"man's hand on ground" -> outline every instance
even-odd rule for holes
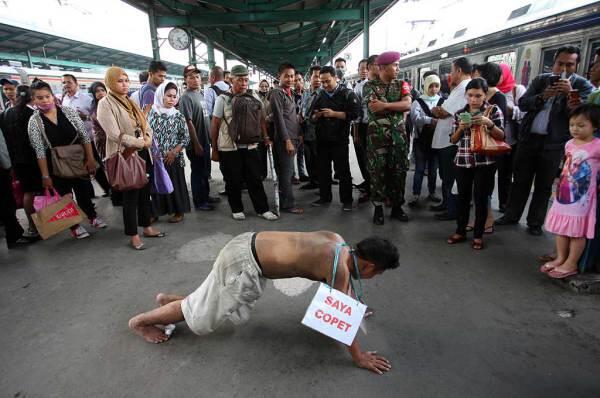
[[[381,375],[391,369],[391,365],[389,361],[385,358],[376,354],[376,351],[368,351],[360,353],[358,357],[353,359],[356,366],[362,368],[369,370]]]

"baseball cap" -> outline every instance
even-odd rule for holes
[[[184,66],[183,75],[184,77],[188,76],[186,75],[192,72],[201,73],[201,71],[194,65],[189,65],[185,67]]]
[[[12,85],[17,86],[20,84],[17,80],[14,80],[6,78],[2,78],[1,80],[0,78],[0,85],[8,84]]]

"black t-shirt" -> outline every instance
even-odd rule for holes
[[[55,124],[44,115],[42,113],[41,116],[44,126],[45,133],[52,147],[71,145],[75,140],[78,134],[75,128],[64,114],[60,108],[57,108],[57,124]]]
[[[503,115],[504,123],[505,126],[506,124],[508,112],[507,114],[507,101],[505,95],[499,91],[497,91],[489,100],[488,102],[493,105],[495,105],[499,108]]]

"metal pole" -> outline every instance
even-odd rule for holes
[[[211,69],[215,66],[215,62],[214,49],[212,41],[208,38],[206,41],[208,63],[209,69]]]
[[[160,49],[159,45],[155,13],[152,7],[148,11],[149,23],[151,38],[151,42],[154,60],[159,61],[160,59]]]
[[[226,70],[227,70],[227,53],[225,50],[223,53],[223,58],[224,62],[223,69]]]
[[[192,36],[190,47],[190,57],[191,55],[190,64],[191,64],[195,66],[197,65],[196,52],[196,44],[195,37]]]
[[[363,0],[363,58],[369,58],[369,31],[370,27],[369,10],[370,9],[369,5],[370,1],[368,0]]]
[[[333,66],[334,66],[334,59],[333,61],[334,56],[333,47],[330,47],[329,49],[329,53],[330,65]]]
[[[33,69],[34,66],[33,65],[32,58],[30,50],[29,51],[28,49],[27,54],[28,59],[29,67]]]

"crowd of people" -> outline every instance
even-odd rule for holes
[[[587,78],[576,74],[580,59],[579,48],[567,45],[556,50],[552,72],[539,75],[527,87],[517,84],[509,65],[490,62],[474,65],[466,56],[454,60],[448,77],[431,71],[424,73],[421,93],[399,77],[400,53],[389,51],[359,61],[359,80],[353,86],[345,79],[346,61],[340,57],[330,66],[313,65],[307,73],[286,62],[280,65],[275,81],[260,80],[257,91],[249,90],[249,70],[240,64],[227,71],[215,65],[210,71],[208,84],[203,91],[200,71],[193,64],[183,69],[184,88],[167,79],[166,65],[156,60],[140,76],[141,88],[131,94],[128,74],[121,68],[108,68],[104,82],[96,82],[84,93],[72,73],[63,75],[63,95],[56,95],[45,81],[36,80],[29,86],[7,79],[0,80],[8,102],[0,120],[1,210],[8,248],[39,239],[32,218],[34,197],[51,188],[61,195],[72,193],[94,229],[107,227],[93,204],[93,178],[115,206],[122,206],[124,230],[135,250],[145,249],[143,238],[160,238],[166,235],[151,225],[166,214],[170,223],[180,223],[192,209],[211,212],[221,198],[210,195],[211,160],[218,163],[225,182],[225,194],[234,220],[246,219],[241,191],[247,189],[256,215],[272,222],[280,217],[279,211],[271,211],[264,186],[271,156],[278,179],[280,212],[301,216],[306,209],[295,199],[294,186],[319,193],[310,206],[330,206],[333,186],[337,185],[343,213],[369,202],[373,205],[372,223],[382,226],[386,221],[386,207],[391,207],[388,219],[403,222],[411,220],[404,205],[415,210],[428,202],[437,221],[456,220],[456,229],[446,242],[453,245],[467,240],[467,233],[473,232],[471,247],[478,250],[484,249],[484,236],[496,232],[496,227],[519,223],[533,188],[527,216],[528,233],[539,237],[543,228],[557,235],[556,252],[545,256],[541,271],[556,279],[591,268],[600,256],[596,222],[597,171],[600,166],[598,130],[600,122],[600,57],[597,52]],[[148,178],[144,186],[118,191],[110,179],[108,160],[118,155],[142,159]],[[57,147],[80,144],[84,151],[83,165],[91,178],[66,178],[58,176],[52,166]],[[356,204],[350,165],[350,139],[353,144],[362,179]],[[15,186],[29,223],[25,231],[16,220]],[[77,240],[90,236],[84,225],[74,225],[70,231]],[[412,158],[416,165],[410,193],[406,195],[406,181]],[[496,185],[500,218],[494,221],[492,198]],[[184,171],[187,161],[191,169],[191,200]],[[555,181],[557,189],[551,210],[546,214]],[[476,146],[480,139],[497,149]],[[441,197],[436,194],[438,174],[441,181]],[[427,176],[427,193],[422,195],[422,182]]]

